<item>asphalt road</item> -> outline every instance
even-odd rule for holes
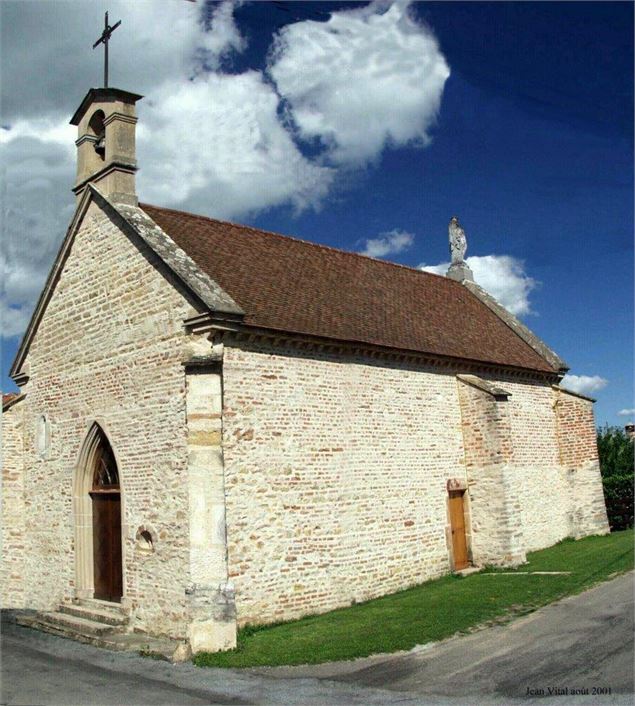
[[[325,704],[400,704],[404,706],[436,704],[629,704],[633,703],[634,576],[630,573],[506,625],[494,627],[401,654],[307,667],[236,670],[200,669],[190,664],[172,665],[128,654],[112,653],[9,624],[3,624],[1,703],[13,706],[42,704],[134,706],[144,704]],[[611,694],[593,693],[593,689],[611,690]]]

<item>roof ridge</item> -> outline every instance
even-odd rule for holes
[[[206,221],[224,224],[243,229],[247,229],[286,240],[291,240],[312,246],[324,250],[343,254],[392,266],[421,274],[440,278],[445,281],[460,286],[460,283],[456,281],[439,274],[425,271],[418,268],[366,255],[303,239],[296,236],[282,234],[277,232],[255,227],[226,220],[165,207],[139,202],[139,208],[148,207],[194,218]]]

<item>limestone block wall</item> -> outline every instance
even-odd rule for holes
[[[525,543],[519,495],[519,486],[510,426],[510,402],[507,392],[476,377],[458,375],[457,384],[461,413],[470,503],[471,527],[471,552],[473,562],[477,565],[491,564],[516,565],[525,562]]]
[[[72,508],[73,479],[82,444],[91,425],[97,421],[105,430],[118,461],[122,494],[124,577],[124,603],[135,614],[134,626],[155,632],[184,636],[188,618],[188,604],[185,592],[190,568],[185,400],[185,373],[180,361],[184,335],[182,321],[192,310],[190,303],[152,266],[150,253],[138,249],[93,203],[88,210],[50,302],[33,341],[25,367],[30,377],[24,402],[25,567],[24,600],[30,608],[50,609],[75,595],[75,539]],[[152,552],[140,551],[135,538],[140,527],[146,528],[156,540]],[[40,417],[45,416],[49,427],[48,450],[38,452],[37,428]]]
[[[598,461],[597,439],[592,400],[555,386],[552,391],[553,403],[556,413],[557,440],[561,464],[569,468],[577,468],[589,462]]]
[[[228,584],[225,515],[225,498],[222,442],[222,381],[220,363],[206,366],[198,365],[187,370],[187,416],[188,472],[190,519],[190,584],[187,589],[192,620],[188,629],[188,637],[193,654],[204,649],[214,651],[233,648],[236,644],[236,620],[233,588]]]
[[[264,346],[241,350],[226,343],[223,364],[224,400],[223,422],[229,577],[235,583],[238,624],[274,621],[327,610],[381,595],[449,572],[449,551],[447,541],[447,478],[465,477],[459,407],[454,376],[403,364]]]
[[[8,407],[2,415],[2,498],[1,513],[2,539],[0,571],[0,607],[5,608],[25,608],[25,576],[24,572],[25,550],[25,513],[23,459],[23,399]]]
[[[514,452],[514,462],[524,540],[526,552],[550,546],[573,533],[571,518],[573,499],[569,487],[567,470],[560,464],[556,431],[556,421],[551,386],[544,383],[498,379],[499,384],[510,392],[509,407],[511,435]]]
[[[558,447],[562,466],[567,474],[572,501],[571,518],[573,535],[579,537],[594,534],[604,534],[609,532],[609,528],[602,486],[597,447],[596,431],[592,400],[556,387],[553,391],[553,403],[555,411]]]

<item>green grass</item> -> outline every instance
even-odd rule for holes
[[[504,575],[510,570],[494,570],[494,576],[483,572],[465,577],[450,575],[394,594],[327,613],[280,624],[256,627],[248,626],[239,631],[237,649],[219,653],[200,653],[193,660],[199,666],[239,667],[268,665],[288,665],[352,659],[372,654],[411,649],[416,645],[439,640],[490,621],[505,620],[519,614],[526,613],[564,596],[577,593],[614,575],[633,569],[633,529],[604,536],[564,541],[550,548],[529,554],[528,563],[510,573],[533,571],[571,571],[570,575]]]

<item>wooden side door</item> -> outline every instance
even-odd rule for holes
[[[454,570],[460,570],[465,568],[469,565],[465,529],[464,498],[464,491],[449,491],[449,505],[454,565]]]
[[[94,598],[114,602],[120,602],[122,595],[122,562],[121,539],[121,514],[120,493],[116,491],[99,491],[91,493],[93,514],[93,547],[94,569]]]

